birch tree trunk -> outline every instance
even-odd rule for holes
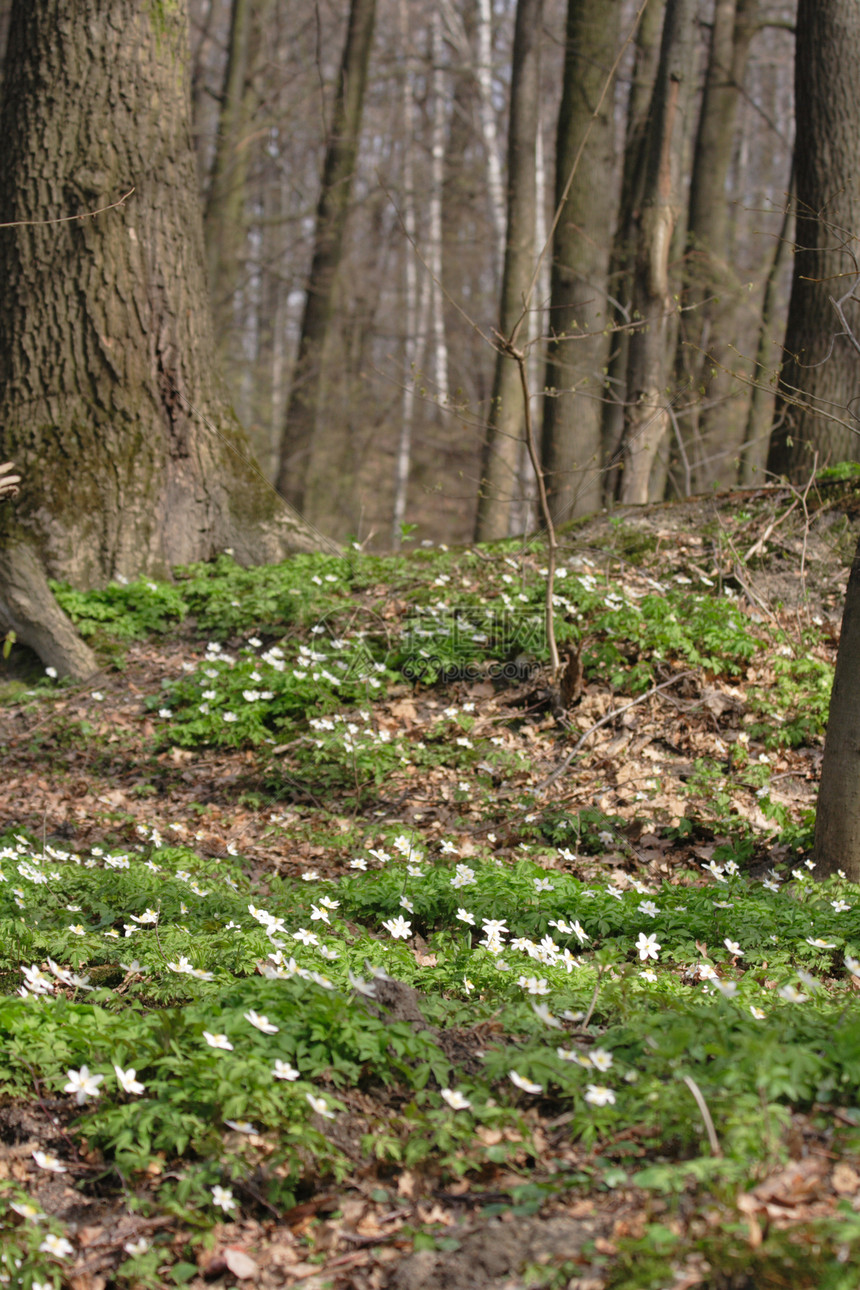
[[[407,370],[404,375],[400,430],[397,449],[392,530],[392,547],[400,548],[407,504],[415,408],[415,383],[423,357],[425,331],[419,329],[417,238],[418,234],[416,205],[414,152],[415,146],[414,60],[406,53],[403,86],[403,219],[406,238],[404,249],[405,325],[405,353]],[[407,0],[400,0],[398,11],[402,48],[408,52],[410,43]]]
[[[23,221],[0,231],[0,459],[14,459],[24,479],[18,499],[0,515],[0,611],[24,640],[45,656],[46,641],[59,639],[44,572],[84,588],[121,576],[169,575],[173,565],[206,559],[229,546],[243,562],[258,563],[319,545],[314,535],[275,495],[258,470],[217,378],[205,278],[201,214],[190,134],[187,21],[184,5],[145,7],[132,0],[17,0],[13,8],[0,132],[0,221]],[[80,674],[83,668],[71,649],[59,650],[58,669]],[[89,219],[64,218],[109,207],[133,188],[125,203]],[[23,584],[32,587],[29,610],[15,589]]]
[[[449,400],[448,357],[444,312],[444,296],[442,284],[443,258],[443,201],[447,120],[446,72],[441,14],[434,8],[432,20],[431,56],[433,66],[432,75],[432,99],[431,188],[429,202],[429,226],[427,263],[432,282],[431,294],[432,368],[436,397],[440,407],[445,407]]]
[[[307,285],[300,339],[281,444],[277,485],[279,493],[300,510],[304,502],[306,482],[322,386],[324,352],[334,306],[336,279],[340,263],[359,142],[364,95],[375,21],[376,0],[351,0],[348,30],[342,58],[317,210],[313,258]]]
[[[549,256],[544,254],[540,262],[535,290],[532,295],[527,322],[529,330],[529,349],[527,369],[532,402],[532,421],[534,426],[541,427],[544,403],[541,378],[546,366],[545,339],[548,329],[548,310],[551,286]],[[517,494],[511,512],[509,536],[528,533],[536,524],[539,499],[538,488],[525,436],[520,448]],[[537,256],[541,254],[548,240],[547,200],[548,184],[543,129],[539,111],[535,148],[535,247]]]
[[[493,102],[492,63],[492,0],[477,0],[477,22],[478,54],[476,66],[476,78],[478,83],[480,116],[487,166],[487,195],[496,251],[495,262],[497,282],[500,278],[503,270],[506,241],[506,203],[496,126],[495,108]],[[516,63],[516,48],[513,57]]]
[[[513,51],[507,174],[507,231],[498,334],[519,346],[529,341],[528,293],[535,263],[536,195],[536,140],[539,121],[539,81],[540,41],[543,18],[543,0],[518,0]],[[501,349],[497,350],[490,416],[485,433],[481,484],[479,488],[475,538],[479,543],[509,536],[511,507],[516,493],[524,431],[523,393],[517,363]]]
[[[655,85],[646,140],[646,167],[638,235],[631,315],[639,324],[632,333],[629,344],[627,391],[624,426],[621,500],[625,505],[649,501],[649,482],[657,453],[669,425],[667,382],[671,359],[668,349],[670,322],[675,309],[669,271],[670,247],[682,204],[680,177],[684,135],[682,83],[693,65],[693,42],[696,0],[667,0],[661,44],[660,61]]]

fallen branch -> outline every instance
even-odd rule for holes
[[[643,702],[657,693],[668,688],[682,680],[697,675],[692,671],[685,671],[655,686],[635,699],[608,713],[585,732],[557,768],[534,791],[535,796],[541,794],[557,780],[565,772],[590,736],[603,726],[608,724],[638,704]]]

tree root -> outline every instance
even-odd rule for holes
[[[28,544],[18,542],[0,551],[0,626],[13,630],[17,641],[32,648],[46,665],[56,668],[58,676],[84,680],[99,670],[99,664],[94,654],[77,633],[69,618],[60,608],[48,584],[44,569]]]

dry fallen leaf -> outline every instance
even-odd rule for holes
[[[69,1278],[69,1284],[72,1290],[105,1290],[106,1280],[103,1276],[83,1272]]]
[[[565,1213],[572,1218],[580,1218],[592,1216],[596,1211],[595,1201],[584,1199],[575,1202],[566,1208]]]
[[[389,705],[389,712],[394,718],[402,720],[408,724],[414,723],[418,717],[417,709],[414,702],[410,699],[402,699]]]
[[[80,1247],[85,1248],[91,1245],[101,1243],[105,1230],[103,1226],[84,1226],[78,1232],[77,1237],[77,1241]]]
[[[231,1273],[239,1279],[247,1279],[258,1274],[259,1268],[255,1260],[237,1247],[227,1246],[223,1253],[224,1262]]]
[[[836,1192],[842,1195],[855,1195],[860,1187],[860,1174],[850,1165],[844,1162],[840,1162],[834,1167],[831,1179],[831,1185]]]
[[[419,1219],[423,1224],[432,1224],[437,1223],[446,1226],[450,1226],[454,1224],[456,1220],[450,1212],[442,1207],[438,1202],[434,1202],[430,1208],[419,1205],[417,1211]]]

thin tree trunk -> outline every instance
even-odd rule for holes
[[[282,270],[285,253],[283,230],[289,204],[289,179],[282,173],[280,136],[276,134],[276,141],[266,162],[268,174],[264,188],[260,227],[258,232],[262,262],[262,346],[259,377],[265,389],[259,428],[260,444],[259,456],[268,478],[274,479],[277,471],[280,434],[286,412],[289,365],[288,330],[289,326],[288,289]]]
[[[478,56],[476,66],[476,75],[479,91],[479,104],[481,127],[486,155],[487,171],[487,195],[496,251],[495,258],[495,268],[498,281],[501,276],[505,253],[506,237],[506,203],[497,136],[495,109],[493,101],[492,66],[492,0],[477,0],[477,15]]]
[[[249,58],[251,0],[232,0],[230,35],[215,150],[204,216],[204,229],[209,287],[215,325],[216,344],[221,348],[234,324],[233,296],[239,284],[241,258],[245,240],[245,203],[248,163],[247,149],[242,146]]]
[[[0,0],[0,88],[2,88],[2,78],[5,67],[5,63],[8,35],[12,4],[12,0]]]
[[[631,315],[642,323],[632,332],[629,344],[627,391],[623,444],[624,456],[620,498],[623,504],[644,503],[649,499],[649,481],[658,450],[670,423],[665,387],[670,363],[668,343],[674,306],[669,267],[672,238],[681,208],[680,173],[684,138],[683,83],[693,62],[693,41],[696,0],[667,0],[661,44],[660,64],[655,84],[646,144],[646,164]]]
[[[529,388],[532,392],[532,427],[538,427],[542,424],[543,410],[543,397],[541,389],[541,375],[546,365],[545,338],[548,328],[548,310],[551,286],[549,257],[544,255],[539,266],[536,287],[532,295],[528,321],[530,346],[527,362]],[[536,523],[539,497],[528,445],[524,437],[520,451],[517,494],[511,513],[509,536],[523,534],[531,530]],[[546,208],[548,187],[545,146],[539,108],[535,150],[535,246],[538,255],[546,245],[548,237],[548,225]],[[539,455],[541,445],[536,443]]]
[[[774,377],[779,366],[773,364],[774,339],[772,332],[775,320],[779,284],[789,254],[793,213],[793,193],[794,181],[792,176],[786,198],[785,211],[765,285],[752,387],[740,464],[740,483],[748,487],[763,482],[774,411],[775,389]]]
[[[647,135],[650,109],[659,61],[665,0],[649,0],[640,19],[636,34],[634,63],[628,100],[621,187],[616,227],[609,267],[609,287],[612,298],[612,323],[615,330],[611,340],[607,379],[607,394],[602,417],[603,455],[607,462],[612,461],[622,440],[626,392],[632,276],[637,229],[636,223],[644,186]],[[615,497],[618,469],[614,467],[608,473],[604,494],[609,498]]]
[[[8,563],[0,573],[0,605],[13,606],[16,581],[32,559],[50,575],[83,587],[144,573],[170,575],[173,565],[206,559],[229,546],[248,564],[319,545],[313,534],[277,499],[250,458],[247,440],[231,411],[216,373],[205,276],[201,214],[190,132],[187,25],[184,5],[150,9],[131,0],[15,0],[0,131],[0,220],[26,222],[0,231],[0,458],[15,460],[24,478],[19,496],[0,516],[0,546]],[[125,203],[93,218],[56,220],[106,208],[134,188]],[[34,625],[33,647],[43,651]],[[68,671],[80,670],[69,655]]]
[[[728,245],[729,211],[725,196],[734,143],[737,112],[742,91],[751,41],[758,27],[756,21],[759,0],[716,0],[705,84],[697,129],[689,201],[688,240],[696,258],[705,262],[696,277],[700,295],[706,295],[714,275],[724,269]]]
[[[606,94],[600,112],[596,111],[617,51],[621,8],[601,0],[568,0],[564,78],[556,142],[556,210],[561,209],[553,242],[550,326],[542,448],[542,461],[552,515],[556,523],[595,509],[601,503],[601,413],[608,348],[606,325],[608,320],[607,283],[612,216],[614,207],[612,93]],[[577,169],[572,185],[567,186],[575,165]],[[588,130],[588,141],[579,155]]]
[[[196,22],[190,33],[191,55],[191,115],[193,142],[198,169],[201,191],[205,191],[207,181],[211,172],[212,144],[207,126],[212,110],[212,103],[207,84],[207,69],[212,39],[211,30],[216,14],[217,0],[203,0],[196,15]]]
[[[336,277],[339,269],[359,141],[365,88],[374,28],[376,0],[351,0],[348,31],[343,53],[317,211],[314,250],[308,282],[299,345],[282,439],[277,485],[282,495],[298,509],[302,507],[322,385],[324,351],[333,312]]]
[[[415,111],[413,81],[413,59],[406,53],[403,84],[403,219],[406,236],[404,248],[405,310],[405,350],[407,371],[404,376],[401,421],[396,461],[392,533],[392,545],[394,549],[400,548],[407,503],[415,404],[415,383],[421,345],[418,333],[418,282],[416,252],[417,242],[417,223],[415,199],[414,152]],[[407,52],[410,44],[407,0],[400,0],[398,11],[402,48]]]
[[[679,381],[687,382],[691,391],[689,412],[677,419],[688,462],[694,462],[691,481],[694,492],[707,487],[713,480],[694,463],[707,453],[703,440],[710,432],[722,444],[728,437],[734,385],[726,366],[735,339],[731,331],[741,289],[736,269],[729,263],[729,208],[726,191],[735,140],[736,122],[751,41],[755,33],[759,0],[716,0],[706,75],[693,156],[685,268],[688,289],[684,301],[686,311],[681,322],[676,368]],[[700,399],[707,399],[708,411],[700,410]]]
[[[797,191],[796,251],[775,426],[767,469],[799,480],[809,475],[817,452],[819,466],[835,461],[860,459],[856,414],[860,392],[860,363],[832,302],[857,285],[857,238],[860,233],[860,116],[857,111],[857,86],[860,81],[860,6],[853,0],[800,0],[797,11],[795,82],[796,114],[795,162]],[[846,298],[843,318],[855,337],[860,336],[860,305]]]
[[[432,321],[433,362],[432,367],[436,398],[440,407],[446,406],[449,400],[448,357],[444,312],[444,296],[442,284],[443,204],[447,115],[446,74],[441,16],[438,10],[434,10],[432,20],[431,57],[433,66],[432,77],[433,107],[431,153],[431,189],[429,201],[428,266],[432,281],[431,307]]]
[[[537,194],[536,189],[536,139],[539,122],[540,62],[540,41],[543,18],[543,0],[518,0],[514,38],[508,145],[507,235],[498,334],[521,348],[529,339],[528,293],[534,265]],[[497,349],[490,415],[485,434],[481,485],[479,489],[475,541],[482,542],[509,536],[510,511],[516,492],[525,419],[520,371],[515,361],[501,348]]]

